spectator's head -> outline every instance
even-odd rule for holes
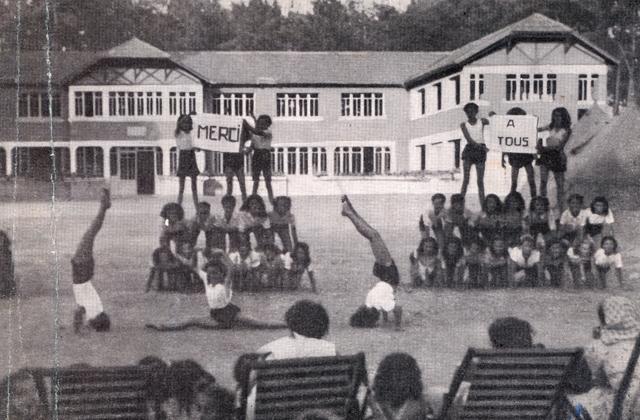
[[[552,110],[550,128],[553,129],[559,129],[563,128],[569,130],[571,127],[571,118],[569,113],[567,109],[563,107],[559,107]]]
[[[148,414],[148,418],[155,419],[161,411],[161,404],[169,398],[169,390],[167,386],[167,373],[169,366],[161,359],[155,356],[147,356],[139,361],[138,365],[146,369],[145,374],[146,378],[145,391],[145,397],[147,404]]]
[[[502,211],[502,203],[500,199],[497,195],[493,194],[488,194],[485,198],[483,207],[485,212],[489,215],[500,214]]]
[[[354,328],[374,328],[377,324],[380,317],[380,312],[376,308],[368,307],[362,304],[350,318],[350,326]]]
[[[221,199],[221,204],[226,215],[231,215],[235,209],[237,203],[235,197],[230,195],[226,195]]]
[[[428,238],[422,239],[418,247],[417,252],[418,256],[434,256],[438,254],[439,250],[439,246],[437,240],[431,237],[426,237]]]
[[[463,247],[462,242],[459,237],[451,236],[446,239],[446,243],[444,247],[443,254],[443,258],[448,262],[457,262],[463,255],[464,251]]]
[[[529,211],[533,213],[542,214],[549,212],[550,205],[549,201],[547,197],[537,196],[532,198],[530,202]]]
[[[507,254],[507,250],[506,243],[504,239],[504,238],[498,236],[493,239],[493,240],[490,247],[490,251],[495,257],[504,256]]]
[[[416,361],[411,355],[404,353],[393,353],[386,356],[380,363],[376,372],[373,383],[373,388],[377,402],[388,405],[395,409],[399,409],[407,400],[421,400],[423,392],[423,384],[421,378],[421,372]]]
[[[196,399],[195,408],[201,415],[198,420],[228,420],[234,418],[235,402],[235,397],[233,393],[226,389],[214,383],[210,383],[200,387],[196,393]]]
[[[594,254],[595,250],[595,245],[591,238],[585,237],[580,244],[578,249],[580,257],[584,258],[588,258],[592,256]]]
[[[441,193],[436,193],[432,195],[431,199],[434,211],[438,213],[445,207],[446,199],[445,195]]]
[[[299,415],[295,420],[338,420],[341,418],[329,411],[323,410],[307,410]]]
[[[601,243],[601,247],[604,251],[606,255],[610,255],[616,253],[618,249],[618,243],[616,239],[612,236],[606,236],[602,238]]]
[[[254,194],[249,196],[240,209],[249,213],[255,217],[266,217],[266,207],[264,201],[260,195]]]
[[[207,262],[203,268],[206,273],[207,277],[207,283],[213,286],[220,284],[224,284],[227,273],[227,268],[224,263],[217,258],[212,258]]]
[[[522,213],[526,207],[525,202],[521,194],[517,191],[513,191],[508,194],[505,198],[504,203],[504,211],[509,212],[513,211]]]
[[[175,223],[184,219],[184,211],[181,205],[177,203],[168,203],[163,206],[160,215],[163,219],[167,220],[171,223]]]
[[[592,200],[590,208],[592,213],[600,215],[608,215],[609,211],[609,204],[607,199],[603,196],[598,196]]]
[[[506,115],[516,115],[514,116],[522,115],[526,115],[526,111],[523,109],[519,107],[513,107],[507,111]]]
[[[479,108],[477,104],[473,102],[468,102],[463,108],[463,110],[469,120],[470,120],[474,119],[477,115],[479,111]]]
[[[598,316],[601,324],[600,335],[600,339],[607,345],[626,340],[634,340],[640,332],[640,318],[637,307],[634,302],[627,298],[622,296],[611,296],[602,301],[598,306]]]
[[[513,317],[506,317],[494,320],[489,327],[489,337],[493,348],[499,349],[508,348],[528,348],[533,347],[533,329],[529,322]]]
[[[192,360],[173,361],[167,371],[167,383],[169,391],[169,398],[163,405],[164,410],[167,414],[168,418],[180,418],[185,414],[190,415],[195,406],[197,389],[202,388],[203,384],[215,383],[215,378],[201,367],[198,363]]]
[[[290,331],[305,337],[320,339],[328,333],[329,327],[329,317],[325,309],[321,304],[308,300],[300,300],[290,307],[285,314],[285,321]]]
[[[456,212],[461,212],[464,210],[465,204],[465,199],[463,195],[461,194],[453,194],[450,201],[451,203],[451,208]]]
[[[286,196],[279,196],[275,198],[274,203],[274,208],[277,213],[281,215],[285,215],[285,214],[289,213],[292,207],[292,202],[290,197]]]
[[[183,132],[188,133],[192,131],[193,127],[193,121],[190,115],[187,114],[183,114],[178,117],[175,131],[175,135],[177,135],[181,132]]]
[[[110,331],[110,317],[104,312],[102,312],[95,317],[89,320],[88,323],[89,327],[93,328],[97,332],[106,332]]]
[[[304,267],[308,267],[311,263],[310,251],[308,243],[303,242],[297,242],[293,250],[292,259],[297,263]]]
[[[582,195],[578,194],[571,194],[568,199],[568,206],[570,211],[575,215],[576,215],[583,209],[584,203],[584,198]]]

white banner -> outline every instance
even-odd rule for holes
[[[490,125],[486,128],[485,141],[490,150],[498,150],[509,153],[536,154],[537,130],[538,119],[536,116],[522,115],[495,115],[490,118]]]
[[[226,116],[210,114],[200,114],[192,116],[193,122],[193,129],[192,133],[195,147],[205,150],[236,153],[240,151],[240,140],[242,137],[243,117]]]

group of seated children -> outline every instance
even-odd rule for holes
[[[145,290],[189,292],[200,293],[205,289],[197,271],[197,255],[199,251],[219,249],[226,253],[233,264],[232,273],[235,290],[259,291],[265,289],[295,290],[299,287],[304,275],[308,276],[312,291],[317,291],[308,244],[298,241],[294,216],[291,212],[291,198],[284,196],[276,197],[273,210],[267,214],[265,203],[259,195],[251,195],[236,213],[236,198],[228,195],[222,198],[222,214],[212,215],[210,203],[202,201],[198,203],[196,217],[185,220],[183,207],[176,203],[167,203],[160,213],[162,223],[159,247],[153,252],[150,272]],[[198,247],[198,237],[204,231],[205,247]],[[276,237],[280,239],[282,249],[276,245]]]
[[[433,194],[432,199],[433,207],[427,214],[428,223],[420,216],[419,227],[422,239],[416,251],[410,255],[410,276],[414,287],[483,288],[529,286],[567,287],[572,283],[575,287],[606,288],[608,274],[615,271],[619,286],[623,285],[622,261],[613,232],[614,217],[605,197],[594,197],[590,208],[584,209],[584,198],[578,194],[570,195],[567,208],[558,219],[552,214],[547,197],[533,197],[527,211],[523,197],[517,192],[510,192],[502,202],[496,194],[490,194],[484,199],[483,212],[473,215],[465,206],[464,197],[459,194],[452,195],[450,207],[445,209],[446,197],[442,194]]]

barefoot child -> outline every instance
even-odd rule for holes
[[[484,177],[485,165],[488,149],[485,143],[484,136],[484,132],[485,126],[489,124],[488,120],[484,118],[478,119],[479,106],[471,101],[465,105],[463,109],[467,117],[467,121],[460,124],[461,131],[467,143],[461,155],[463,162],[463,180],[460,194],[464,197],[466,194],[469,182],[471,166],[475,165],[479,197],[481,205],[484,201]]]
[[[257,252],[252,250],[249,243],[243,241],[240,245],[237,251],[229,253],[229,258],[232,263],[233,284],[236,289],[241,291],[245,290],[252,291],[256,291],[259,285],[260,279],[262,255]]]
[[[509,262],[512,266],[512,276],[510,280],[512,286],[525,286],[534,287],[542,285],[543,273],[543,268],[541,262],[541,255],[540,251],[536,249],[536,240],[530,235],[523,235],[520,241],[520,245],[509,249],[510,260]]]
[[[370,327],[375,326],[380,312],[382,312],[383,318],[386,322],[389,311],[394,314],[395,328],[400,331],[401,327],[402,309],[396,302],[395,294],[400,281],[398,269],[386,245],[378,232],[372,227],[357,213],[346,195],[342,197],[342,215],[348,218],[352,223],[360,235],[369,241],[375,261],[373,268],[373,273],[379,280],[373,288],[368,292],[365,303],[365,308],[359,308],[355,315],[363,311],[372,314],[377,314],[375,322],[365,326]],[[359,323],[352,318],[352,326]]]
[[[410,267],[411,280],[414,287],[441,287],[444,282],[443,276],[442,261],[439,257],[439,248],[437,240],[431,237],[422,239],[417,249],[417,259],[412,252],[409,257],[411,266]]]
[[[260,115],[257,120],[254,128],[247,124],[245,128],[252,134],[250,147],[244,152],[247,153],[253,152],[251,163],[252,168],[253,186],[253,190],[252,194],[256,195],[258,191],[260,178],[260,174],[263,174],[269,200],[272,204],[274,200],[271,181],[271,151],[272,133],[270,129],[272,122],[270,115]]]
[[[191,327],[205,329],[286,329],[286,323],[272,323],[262,322],[239,316],[240,308],[231,302],[232,297],[231,262],[227,256],[220,250],[215,250],[208,261],[204,257],[202,252],[198,252],[198,264],[200,275],[204,282],[206,299],[209,307],[209,317],[197,318],[174,324],[159,325],[147,324],[147,328],[163,331],[174,331],[187,329]]]
[[[543,257],[544,277],[551,287],[567,287],[570,272],[567,253],[563,244],[559,239],[553,238],[546,243],[546,251]]]
[[[576,241],[574,246],[570,248],[567,253],[575,287],[578,288],[585,286],[589,288],[593,287],[595,283],[594,266],[595,266],[594,255],[594,242],[589,238],[585,237],[581,242]]]
[[[601,248],[595,253],[594,257],[599,279],[599,287],[603,289],[607,288],[607,276],[609,271],[613,268],[615,269],[617,279],[621,288],[624,284],[622,267],[623,269],[622,257],[618,250],[618,244],[616,239],[611,236],[604,236],[601,242]]]
[[[290,197],[284,196],[280,196],[275,198],[273,211],[269,213],[269,217],[274,238],[278,236],[282,243],[282,248],[284,253],[290,253],[298,242],[295,218],[291,211],[292,203]]]
[[[72,272],[73,291],[77,307],[74,313],[74,331],[79,334],[86,325],[98,332],[110,331],[110,318],[104,311],[102,302],[91,281],[94,275],[95,262],[93,255],[93,250],[95,239],[103,224],[107,211],[111,206],[110,193],[108,189],[103,189],[98,213],[83,236],[74,255],[71,260]]]
[[[509,285],[510,274],[509,255],[504,238],[499,237],[495,237],[493,241],[488,248],[484,255],[483,262],[483,277],[487,279],[487,287],[505,287]]]
[[[613,229],[614,217],[609,205],[608,201],[604,196],[599,196],[594,198],[589,209],[586,212],[586,218],[584,230],[585,234],[592,238],[596,243],[602,236],[611,236],[614,234]]]
[[[464,255],[464,250],[461,239],[452,236],[447,239],[445,247],[442,253],[444,272],[444,281],[447,288],[462,288],[463,286],[464,273],[466,265]]]
[[[233,196],[227,195],[222,198],[221,202],[223,210],[223,214],[215,216],[212,232],[212,242],[211,246],[207,245],[208,248],[214,248],[227,250],[227,236],[229,241],[228,251],[231,252],[237,251],[240,245],[239,220],[238,216],[235,212],[236,200]]]
[[[193,126],[193,122],[191,116],[183,113],[178,119],[177,126],[175,130],[176,144],[179,155],[178,162],[177,176],[179,177],[179,192],[177,202],[181,205],[182,203],[186,177],[191,178],[191,187],[194,205],[197,209],[198,203],[197,178],[200,172],[197,165],[195,153],[197,149],[194,146],[193,139],[191,133]]]
[[[181,264],[171,250],[169,241],[166,236],[161,236],[160,241],[160,246],[152,253],[152,262],[149,275],[145,289],[145,292],[152,290],[162,291],[175,290],[177,282],[177,277],[181,275],[180,270]]]

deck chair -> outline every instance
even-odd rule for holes
[[[364,352],[351,356],[344,356],[257,361],[251,365],[251,370],[255,373],[256,387],[255,420],[295,419],[300,413],[310,409],[326,410],[334,413],[343,419],[358,420],[363,417],[364,408],[360,408],[357,398],[360,385],[367,385],[367,378]]]
[[[622,380],[619,388],[615,396],[614,402],[614,406],[610,415],[609,420],[618,420],[622,419],[624,401],[632,380],[640,354],[640,335],[636,339],[635,344],[633,349]]]
[[[87,366],[55,369],[33,369],[32,372],[39,392],[47,397],[50,412],[54,418],[61,420],[113,420],[117,419],[140,420],[146,419],[147,411],[145,399],[146,381],[146,372],[144,368],[136,366],[116,367],[92,367]]]
[[[488,419],[510,419],[548,419],[553,411],[563,403],[570,373],[574,370],[583,354],[583,349],[542,349],[534,348],[522,349],[482,350],[471,348],[466,355],[452,382],[449,392],[446,396],[440,419]],[[470,384],[466,400],[454,415],[453,403],[463,382]]]

